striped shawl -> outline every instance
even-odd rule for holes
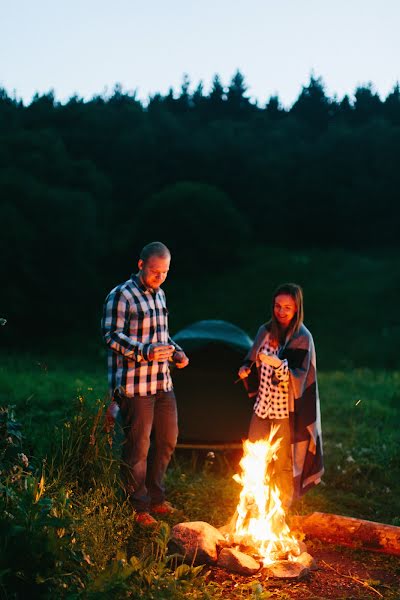
[[[301,496],[313,486],[319,483],[324,472],[322,442],[320,410],[316,368],[316,357],[313,339],[311,334],[305,326],[301,325],[300,331],[290,339],[280,353],[279,358],[288,360],[289,370],[289,418],[291,434],[292,457],[295,497]],[[262,325],[257,333],[252,347],[246,356],[245,362],[251,366],[255,365],[259,368],[258,354],[265,342],[268,332],[266,325]],[[249,396],[255,395],[248,389]]]

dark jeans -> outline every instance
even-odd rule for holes
[[[283,507],[286,511],[292,503],[294,491],[292,459],[291,452],[291,441],[289,419],[263,419],[259,417],[253,412],[249,428],[248,439],[252,442],[263,439],[268,438],[270,431],[272,425],[280,425],[276,437],[283,439],[277,453],[277,458],[274,464],[274,470],[273,481],[278,486]]]
[[[130,398],[121,396],[119,401],[125,438],[122,451],[122,477],[126,491],[131,498],[134,508],[138,511],[145,511],[149,509],[150,504],[157,504],[163,502],[165,498],[164,478],[166,470],[176,445],[178,433],[176,399],[173,391],[167,392],[160,390],[154,395],[144,397],[138,396]],[[153,430],[154,443],[150,454],[150,435]]]

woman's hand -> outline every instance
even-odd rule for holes
[[[238,374],[241,379],[248,377],[251,371],[251,369],[250,368],[246,366],[243,366],[239,368]]]
[[[274,368],[278,368],[281,366],[282,362],[277,356],[273,355],[269,355],[261,351],[258,355],[259,360],[263,361],[262,362],[271,366]]]

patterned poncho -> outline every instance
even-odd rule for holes
[[[299,332],[289,339],[279,354],[279,358],[288,360],[289,368],[289,418],[291,434],[292,459],[295,497],[299,497],[313,486],[319,483],[324,472],[322,442],[320,409],[316,369],[316,357],[313,339],[311,334],[305,326],[301,325]],[[258,354],[265,342],[268,334],[267,325],[262,325],[257,333],[252,347],[246,356],[245,363],[259,367]],[[249,396],[254,396],[254,391],[247,385]]]

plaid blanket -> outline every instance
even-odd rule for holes
[[[312,335],[303,324],[298,333],[288,340],[278,356],[282,359],[287,358],[289,366],[289,418],[291,434],[292,457],[295,497],[299,497],[313,486],[319,483],[324,472],[320,408],[316,369],[316,355]],[[252,347],[245,358],[245,363],[255,366],[259,369],[257,358],[258,352],[265,342],[268,331],[266,325],[262,325],[257,333]],[[254,387],[252,388],[250,379],[247,386],[247,390],[250,397],[254,396]]]

